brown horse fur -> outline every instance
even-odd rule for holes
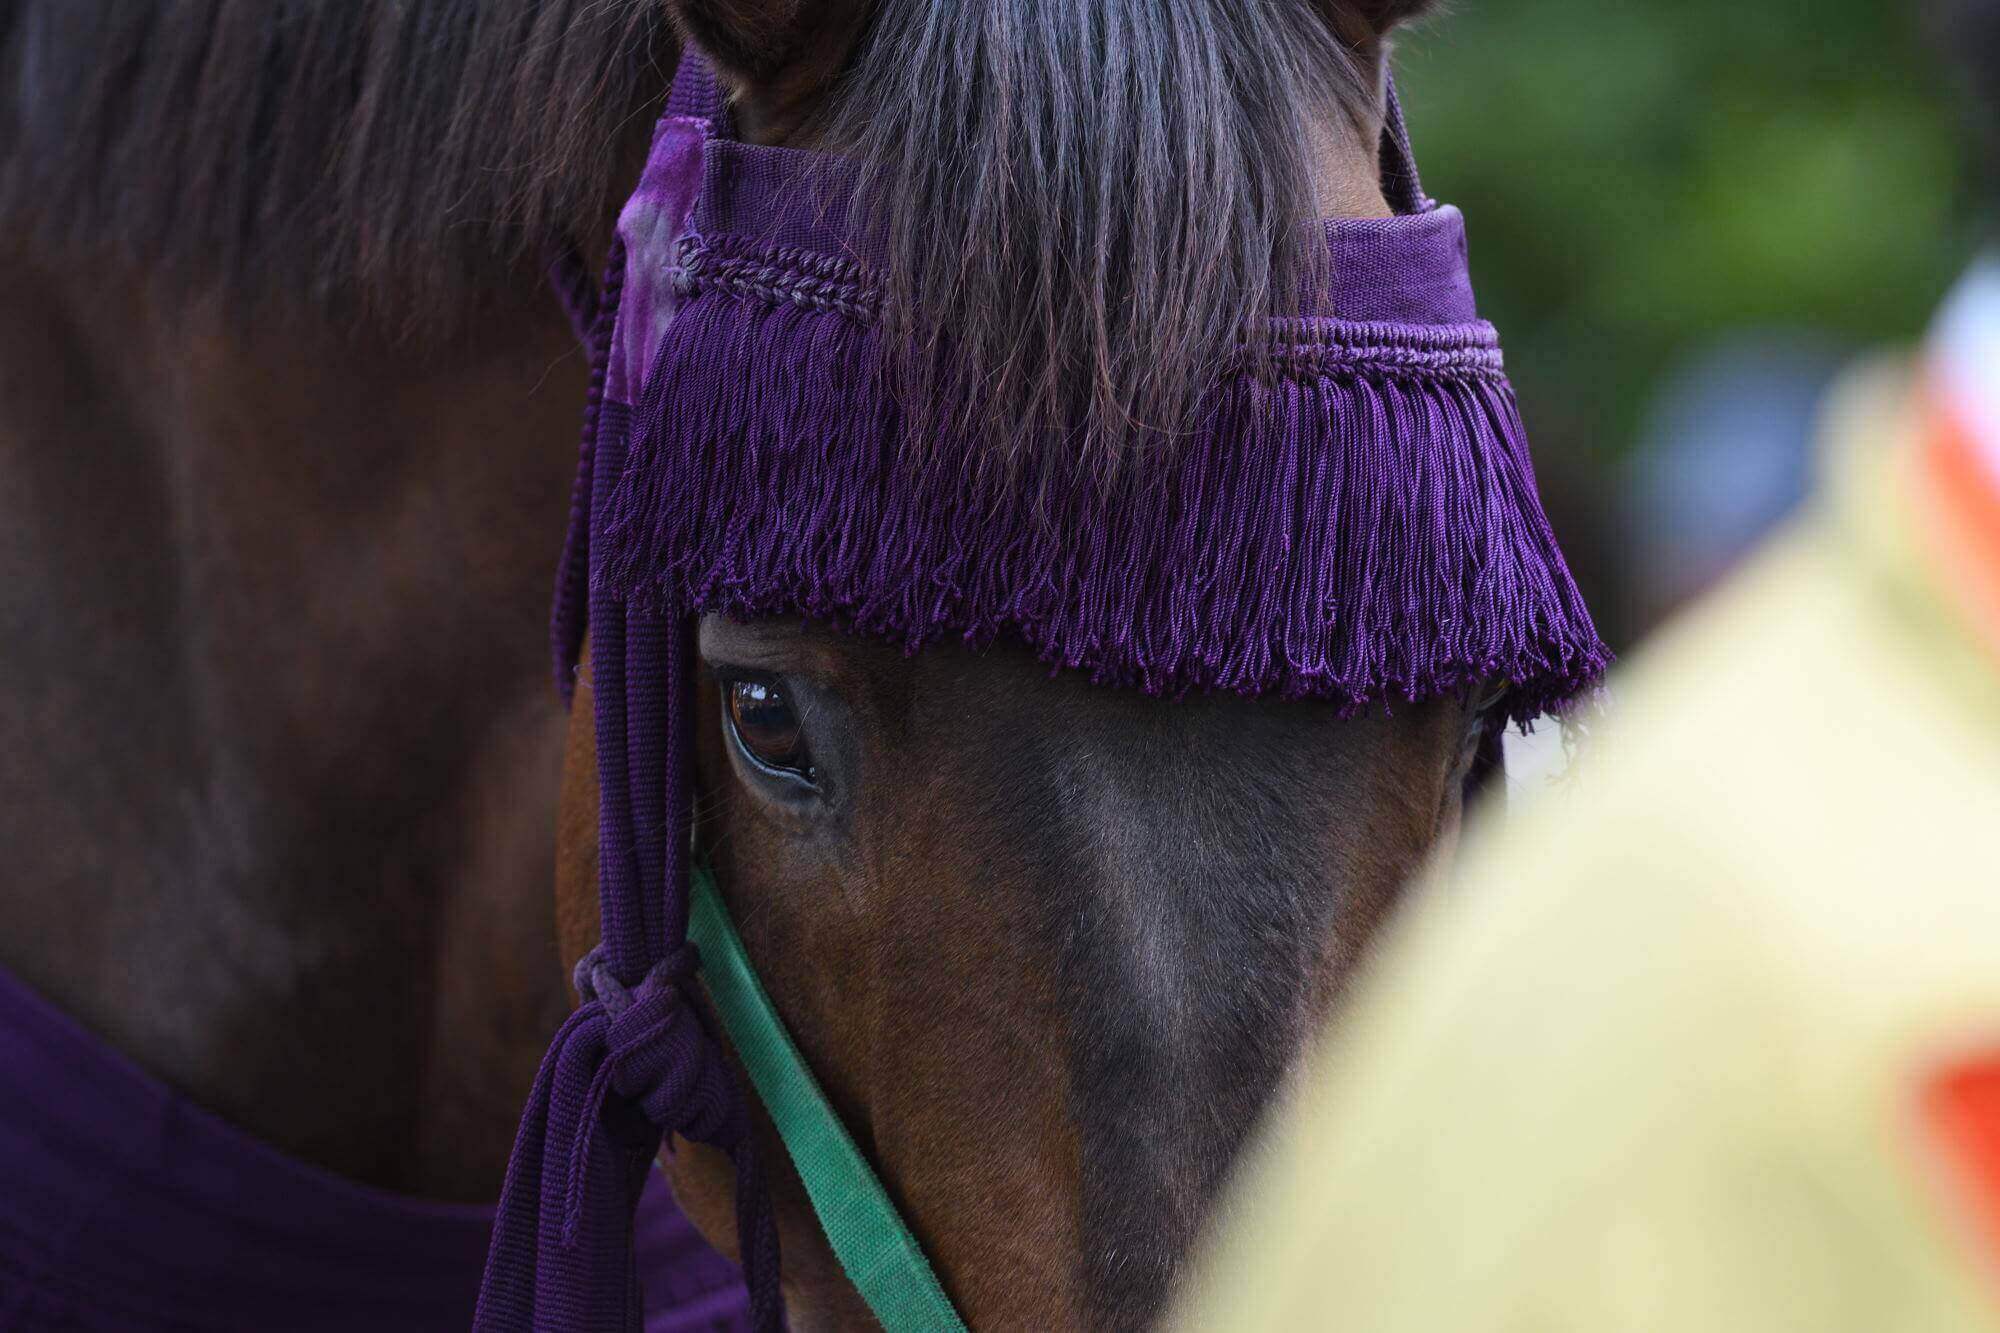
[[[246,321],[207,303],[164,302],[131,278],[52,269],[16,251],[0,261],[0,620],[9,665],[0,699],[1,963],[158,1075],[276,1146],[367,1183],[464,1199],[491,1199],[540,1044],[564,1005],[546,902],[563,717],[548,688],[541,624],[582,378],[562,314],[533,286],[484,333],[416,354],[312,322]]]
[[[540,275],[541,254],[563,237],[601,248],[673,68],[673,29],[653,0],[482,0],[482,4],[362,5],[345,0],[24,0],[0,6],[0,695],[0,963],[166,1081],[281,1149],[370,1184],[467,1200],[495,1198],[522,1097],[568,995],[553,947],[549,887],[564,715],[548,683],[545,618],[587,376],[571,331]]]

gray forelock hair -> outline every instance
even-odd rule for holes
[[[888,304],[915,349],[902,366],[906,403],[949,401],[936,379],[962,376],[975,385],[980,417],[1007,443],[1049,438],[1117,444],[1179,430],[1226,360],[1243,355],[1244,332],[1295,308],[1322,260],[1304,238],[1316,210],[1313,147],[1342,116],[1358,128],[1376,123],[1376,68],[1334,37],[1322,5],[1302,0],[991,0],[976,4],[882,0],[821,125],[823,141],[860,163],[862,192],[887,253]]]

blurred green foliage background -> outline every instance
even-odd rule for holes
[[[1483,313],[1500,327],[1544,472],[1554,472],[1550,505],[1564,541],[1592,545],[1589,527],[1612,519],[1589,510],[1633,442],[1654,382],[1679,357],[1735,330],[1776,325],[1811,329],[1857,347],[1913,339],[1974,248],[1973,201],[1959,107],[1909,0],[1459,0],[1401,37],[1395,63],[1428,191],[1466,210]],[[1578,570],[1606,596],[1616,569]]]

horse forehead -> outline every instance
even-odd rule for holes
[[[1136,999],[1151,998],[1167,1009],[1181,1004],[1203,961],[1242,922],[1267,920],[1335,879],[1338,859],[1329,855],[1350,786],[1335,776],[1345,765],[1363,763],[1358,744],[1340,745],[1338,724],[1291,731],[1236,708],[1201,713],[1199,706],[1147,701],[1162,714],[1143,729],[1115,725],[1075,728],[1048,752],[1049,811],[1076,866],[1075,894],[1085,896],[1102,935],[1097,945],[1114,950]]]
[[[963,656],[940,671],[924,672],[907,696],[926,716],[914,719],[919,727],[944,719],[982,719],[978,731],[996,762],[1047,782],[1050,798],[1109,832],[1166,820],[1178,827],[1215,823],[1249,834],[1234,817],[1251,808],[1278,827],[1293,812],[1307,814],[1353,791],[1360,773],[1410,765],[1427,748],[1413,720],[1370,716],[1343,720],[1333,704],[1246,697],[1218,692],[1159,699],[1133,689],[1095,685],[1074,671],[1057,674],[1025,652]]]
[[[1169,1054],[1187,1046],[1188,995],[1208,968],[1204,962],[1216,939],[1201,927],[1211,877],[1228,874],[1234,857],[1218,837],[1220,804],[1186,767],[1198,767],[1183,750],[1174,772],[1149,767],[1151,755],[1111,746],[1085,744],[1067,748],[1051,771],[1052,794],[1078,866],[1070,891],[1073,919],[1089,923],[1073,935],[1066,963],[1116,992],[1119,1001],[1143,1016],[1156,1050]]]

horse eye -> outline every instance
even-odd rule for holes
[[[725,708],[733,734],[746,756],[756,765],[775,774],[811,785],[817,783],[817,772],[810,759],[798,714],[778,686],[768,681],[738,678],[723,682]]]

